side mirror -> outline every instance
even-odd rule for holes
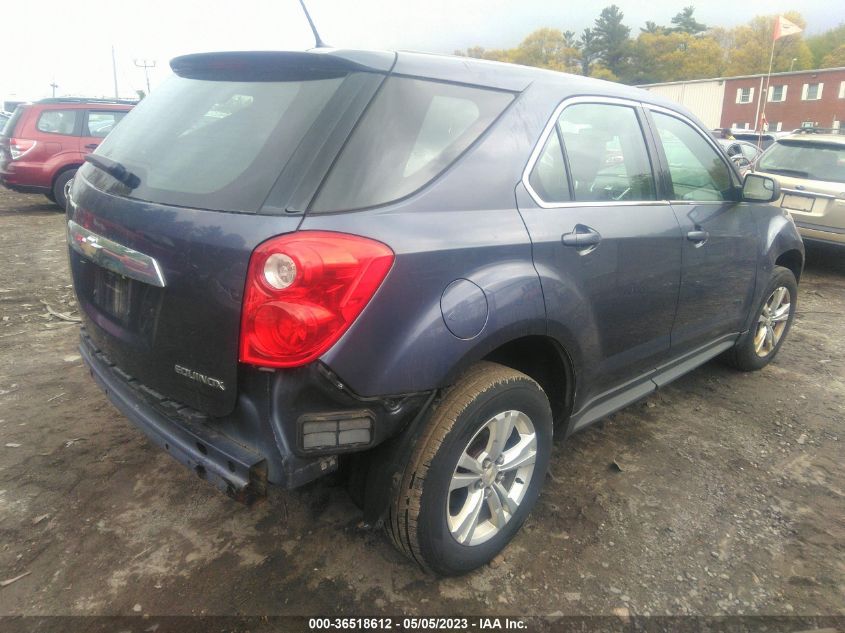
[[[778,182],[772,178],[753,173],[748,173],[745,177],[742,192],[742,197],[743,201],[758,202],[772,202],[778,199],[781,195],[780,186]]]

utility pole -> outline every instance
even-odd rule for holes
[[[138,59],[133,61],[136,67],[143,68],[145,75],[148,96],[150,92],[150,85],[149,78],[148,69],[155,68],[156,64],[154,60],[149,64],[147,59],[140,60],[140,64]]]
[[[112,44],[111,51],[113,71],[113,76],[115,99],[119,99],[118,83],[116,67],[115,54],[114,46]]]
[[[55,83],[55,80],[54,80],[49,84],[52,89],[52,97],[55,98],[56,94],[56,89],[58,88],[58,84]]]

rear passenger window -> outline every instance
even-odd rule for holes
[[[88,113],[87,132],[87,136],[98,138],[103,138],[109,134],[114,127],[126,114],[126,112],[116,111],[92,111]]]
[[[633,107],[613,104],[591,103],[579,103],[566,108],[560,116],[558,123],[565,148],[574,190],[574,199],[578,201],[647,201],[656,199],[656,190],[652,170],[641,127]]]
[[[81,110],[49,110],[41,113],[36,124],[36,128],[42,132],[66,135],[73,135],[76,129],[77,120]]]
[[[543,149],[534,165],[529,177],[529,184],[539,198],[545,202],[550,203],[571,201],[571,198],[562,149],[557,131],[553,130]]]
[[[387,80],[358,124],[329,174],[310,211],[321,212],[356,209],[387,203],[409,195],[427,184],[452,164],[492,123],[514,98],[513,93],[400,77],[392,77]]]
[[[666,156],[674,192],[673,199],[678,200],[705,201],[718,201],[733,199],[733,182],[728,167],[714,148],[690,125],[674,117],[658,112],[651,112]]]

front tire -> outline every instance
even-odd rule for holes
[[[447,392],[429,420],[402,475],[392,503],[386,528],[396,547],[426,570],[442,575],[456,575],[468,572],[488,562],[502,550],[518,531],[536,502],[547,471],[551,449],[553,423],[548,398],[536,382],[522,373],[495,363],[483,362],[474,366]]]
[[[798,293],[797,281],[793,273],[785,267],[775,266],[755,317],[748,333],[739,341],[735,347],[727,352],[725,358],[732,366],[743,371],[754,371],[764,367],[774,359],[787,336],[795,316]]]

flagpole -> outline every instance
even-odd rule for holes
[[[774,30],[768,70],[766,81],[765,90],[761,96],[762,102],[762,114],[760,118],[757,122],[760,128],[758,139],[758,147],[762,147],[762,142],[763,128],[762,121],[766,120],[765,114],[766,108],[766,104],[768,100],[768,93],[770,85],[770,81],[773,65],[773,59],[776,41]]]

